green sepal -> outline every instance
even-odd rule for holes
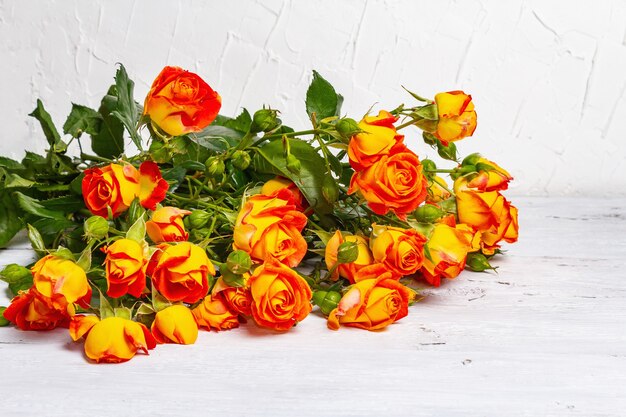
[[[146,226],[143,213],[132,225],[128,230],[126,234],[126,238],[133,240],[139,243],[143,242],[145,240],[146,230]]]

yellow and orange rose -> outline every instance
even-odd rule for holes
[[[215,268],[208,258],[205,251],[198,246],[188,242],[181,242],[175,245],[161,245],[154,254],[150,262],[151,264],[148,269],[155,287],[164,297],[173,302],[182,301],[188,303],[194,303],[202,298],[208,293],[209,287],[208,276],[215,276]]]
[[[270,257],[293,267],[297,266],[306,254],[308,247],[301,233],[307,222],[307,217],[295,209],[295,205],[291,204],[279,194],[266,195],[258,194],[252,196],[246,200],[236,220],[233,237],[234,241],[233,246],[234,250],[242,250],[248,253],[254,261],[263,262]]]
[[[198,326],[210,330],[212,329],[217,331],[234,329],[239,326],[238,316],[237,312],[231,310],[228,305],[224,300],[222,292],[208,295],[192,311],[193,315]]]
[[[196,74],[178,67],[166,66],[155,79],[144,103],[144,115],[148,115],[154,124],[171,136],[177,136],[187,133],[200,131],[209,125],[216,117],[221,107],[221,97],[201,78]]]
[[[73,303],[76,303],[84,308],[88,308],[91,298],[92,290],[87,279],[85,271],[74,262],[54,255],[47,255],[39,260],[31,269],[33,276],[33,285],[36,290],[48,303],[50,307],[60,311],[67,311],[72,315],[74,311]]]
[[[408,213],[414,211],[419,205],[425,201],[427,193],[427,181],[423,173],[423,169],[418,157],[412,151],[408,150],[390,155],[386,155],[364,170],[355,172],[352,177],[348,193],[352,194],[358,191],[368,203],[369,207],[377,214],[384,215],[391,210],[400,218],[405,220]]]
[[[230,286],[224,282],[223,276],[218,278],[212,290],[213,295],[221,294],[223,300],[231,311],[246,316],[251,316],[251,309],[252,299],[248,283],[250,275],[250,273],[244,273],[243,275],[245,282],[244,286],[236,287]]]
[[[174,207],[162,207],[153,212],[149,221],[146,222],[146,230],[150,238],[154,243],[186,241],[189,236],[185,229],[183,222],[183,216],[191,214],[189,210],[184,210]]]
[[[351,286],[341,299],[337,307],[329,315],[327,325],[331,330],[338,330],[341,325],[370,330],[379,330],[408,315],[408,304],[416,297],[414,292],[394,279],[391,273],[381,263],[361,269],[358,274],[357,283]]]
[[[27,291],[21,292],[11,300],[11,304],[6,309],[3,314],[6,319],[14,324],[22,330],[49,330],[58,327],[68,327],[70,318],[69,314],[64,310],[58,310],[51,307],[49,301],[42,296],[33,287]]]
[[[371,166],[378,161],[384,156],[391,155],[405,149],[403,142],[404,135],[398,134],[394,125],[398,118],[387,111],[381,110],[377,116],[367,116],[358,123],[361,132],[353,136],[350,140],[348,148],[348,155],[350,164],[355,171],[361,171]]]
[[[198,327],[191,310],[183,305],[172,305],[162,310],[157,312],[151,327],[152,334],[158,343],[194,344],[197,339],[198,335]]]
[[[433,133],[444,145],[473,135],[477,125],[477,117],[472,100],[472,96],[466,94],[462,91],[452,91],[450,92],[440,93],[435,96],[435,101],[439,116],[437,130]]]
[[[396,227],[372,224],[373,230],[370,240],[370,246],[373,256],[375,262],[382,264],[398,279],[404,276],[413,274],[419,270],[422,266],[424,258],[424,246],[426,239],[422,234],[413,229],[407,229]]]
[[[105,262],[106,277],[108,286],[107,291],[107,295],[116,298],[128,294],[138,298],[146,286],[146,273],[147,261],[144,255],[144,247],[134,240],[124,238],[116,241],[112,244],[104,248],[103,251],[106,255]]]
[[[309,208],[309,204],[295,183],[288,179],[283,177],[278,176],[269,180],[264,184],[261,190],[261,194],[268,196],[275,196],[280,195],[280,198],[287,200],[288,204],[294,204],[296,211],[304,212]],[[291,194],[282,194],[286,190]]]
[[[252,299],[252,304],[251,308],[252,316],[257,324],[264,327],[280,331],[288,330],[306,317],[312,309],[311,301],[312,293],[308,284],[297,272],[276,260],[270,259],[255,270],[249,279],[249,283]]]

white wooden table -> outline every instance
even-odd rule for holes
[[[427,299],[411,308],[409,317],[379,333],[343,328],[337,332],[328,331],[321,316],[313,314],[287,334],[272,334],[252,326],[221,333],[202,332],[195,346],[160,345],[148,356],[139,355],[124,365],[93,365],[85,362],[81,343],[72,343],[66,330],[47,332],[24,332],[10,327],[0,329],[0,416],[196,416],[388,416],[626,416],[626,200],[518,198],[513,201],[520,207],[521,240],[496,262],[499,273],[467,273],[439,288],[429,290]],[[20,243],[0,253],[0,264],[27,260],[33,255]],[[0,304],[7,304],[6,292],[2,286]]]

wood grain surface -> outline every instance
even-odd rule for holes
[[[378,333],[345,328],[335,332],[326,329],[325,320],[315,312],[286,335],[265,331],[250,324],[237,330],[218,333],[202,332],[195,346],[159,345],[149,356],[139,355],[127,363],[116,365],[91,365],[84,359],[81,343],[73,343],[64,329],[47,332],[24,332],[11,327],[0,328],[0,416],[342,416],[626,416],[626,199],[520,198],[514,200],[520,209],[520,242],[507,247],[508,255],[497,260],[498,273],[466,273],[438,288],[425,290],[426,299],[410,308],[410,316]],[[25,242],[16,241],[11,248],[0,251],[0,264],[28,261],[33,256]],[[9,303],[4,284],[0,284],[0,305]]]

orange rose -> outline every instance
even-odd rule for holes
[[[480,237],[470,226],[463,224],[452,226],[442,223],[436,224],[427,244],[430,256],[425,258],[423,265],[421,270],[427,282],[435,286],[439,286],[442,277],[452,279],[459,275],[465,267],[468,252],[472,251],[477,244]]]
[[[473,135],[477,125],[477,117],[472,100],[471,96],[461,91],[450,91],[452,92],[440,93],[435,96],[435,100],[439,116],[436,132],[434,134],[444,145]]]
[[[47,255],[39,260],[31,269],[33,276],[33,284],[36,290],[48,303],[50,307],[60,311],[69,311],[72,315],[74,309],[73,304],[76,303],[84,308],[88,308],[91,298],[92,290],[89,284],[84,270],[73,261],[61,258],[54,255]]]
[[[197,339],[198,335],[198,327],[191,311],[183,305],[172,305],[156,313],[155,319],[151,327],[152,334],[158,343],[194,344]]]
[[[381,263],[398,279],[404,276],[413,274],[419,270],[423,264],[424,254],[424,246],[426,239],[422,234],[413,229],[406,229],[395,227],[372,224],[373,231],[370,240],[370,245],[375,262]]]
[[[230,310],[228,306],[224,301],[222,293],[212,294],[206,296],[199,305],[194,308],[192,312],[198,326],[209,330],[213,329],[218,331],[223,330],[228,330],[239,326],[237,315],[237,313]]]
[[[77,341],[90,331],[92,327],[100,321],[99,317],[92,315],[85,315],[79,314],[71,317],[69,326],[69,330],[70,336],[73,341]]]
[[[391,155],[405,149],[403,142],[404,136],[397,133],[394,124],[398,118],[386,111],[380,111],[378,116],[366,116],[358,125],[362,132],[352,137],[349,143],[348,151],[349,161],[355,171],[361,171],[371,166],[378,161],[384,156]]]
[[[291,195],[287,197],[288,204],[294,204],[297,211],[304,212],[309,206],[307,201],[295,183],[288,179],[279,176],[267,181],[263,186],[260,193],[267,196],[273,196],[284,190],[290,191]],[[281,198],[285,199],[285,195],[281,193]]]
[[[109,207],[114,217],[127,210],[134,199],[138,196],[143,207],[153,210],[159,202],[163,200],[169,186],[166,180],[162,178],[158,165],[153,162],[147,161],[141,164],[139,170],[129,164],[123,165],[113,164],[100,168],[92,168],[85,170],[85,175],[82,182],[82,192],[85,204],[92,213],[107,218]]]
[[[203,80],[198,75],[177,67],[166,66],[156,78],[145,100],[144,109],[144,115],[148,115],[154,124],[171,136],[177,136],[187,133],[200,131],[209,125],[216,117],[221,107],[221,97]]]
[[[116,241],[112,244],[104,248],[103,251],[106,255],[105,261],[106,277],[108,285],[107,295],[116,298],[128,294],[139,298],[146,286],[146,273],[147,261],[144,256],[144,248],[137,242],[133,240],[124,238]]]
[[[11,300],[11,303],[4,312],[4,317],[22,330],[49,330],[58,327],[68,327],[70,316],[66,311],[61,311],[50,307],[49,302],[33,288],[25,292],[21,292]]]
[[[247,316],[251,316],[251,309],[252,299],[249,287],[247,281],[249,280],[250,274],[248,273],[243,274],[246,284],[241,287],[231,287],[225,283],[222,277],[218,278],[212,290],[213,295],[221,294],[223,300],[231,311]]]
[[[406,215],[414,210],[425,201],[427,193],[427,181],[423,174],[422,166],[417,156],[410,149],[390,156],[385,156],[365,170],[353,174],[348,192],[350,194],[358,191],[368,203],[369,207],[377,214],[384,215],[391,209],[400,219],[406,220]]]
[[[288,330],[308,315],[312,309],[311,303],[312,293],[308,284],[298,273],[276,260],[270,259],[256,269],[249,280],[250,289],[252,297],[252,316],[258,325],[280,331]]]
[[[155,243],[186,241],[188,238],[188,234],[185,229],[182,219],[184,215],[188,215],[192,213],[187,210],[182,210],[175,207],[163,207],[153,212],[150,220],[146,222],[146,230],[151,240]]]
[[[188,242],[182,242],[171,246],[160,246],[153,256],[153,267],[149,268],[153,284],[160,293],[169,300],[174,302],[181,301],[188,303],[194,303],[204,297],[209,290],[208,275],[215,276],[215,268],[208,258],[205,251],[200,247]]]
[[[86,335],[84,350],[87,357],[95,362],[116,363],[128,361],[140,350],[148,355],[148,350],[156,347],[156,341],[146,326],[140,323],[118,317],[109,317],[103,320],[89,319],[83,317],[78,319],[79,323],[74,327],[80,330],[71,337]]]
[[[350,287],[341,299],[337,307],[329,315],[327,325],[332,330],[338,330],[341,325],[370,330],[379,330],[404,317],[408,314],[408,305],[415,297],[415,293],[411,290],[392,278],[392,274],[381,263],[360,269],[358,282]]]
[[[464,178],[468,181],[467,187],[473,189],[480,191],[500,191],[508,189],[508,184],[513,178],[508,172],[493,162],[481,157],[477,161],[475,165],[478,171],[479,172],[467,174]]]
[[[370,241],[366,238],[358,235],[347,235],[344,237],[340,231],[336,231],[332,238],[328,242],[325,249],[325,264],[330,271],[338,261],[338,250],[340,245],[345,242],[353,242],[357,244],[358,255],[354,262],[340,264],[332,275],[333,280],[337,280],[338,276],[348,279],[350,283],[354,283],[357,272],[364,267],[370,265],[374,262],[373,257],[368,245]]]
[[[236,220],[233,237],[234,241],[233,246],[234,250],[242,250],[248,253],[252,259],[261,263],[269,257],[274,258],[290,266],[294,267],[298,265],[307,252],[308,246],[301,233],[307,222],[306,216],[295,209],[294,204],[288,204],[288,198],[283,194],[279,193],[271,196],[261,195],[254,195],[246,200]]]
[[[460,222],[469,225],[481,233],[482,248],[484,253],[490,255],[499,247],[498,243],[502,240],[511,243],[517,241],[519,228],[517,217],[517,209],[497,191],[481,191],[475,188],[471,188],[466,177],[460,177],[455,182],[455,188],[458,218]]]

